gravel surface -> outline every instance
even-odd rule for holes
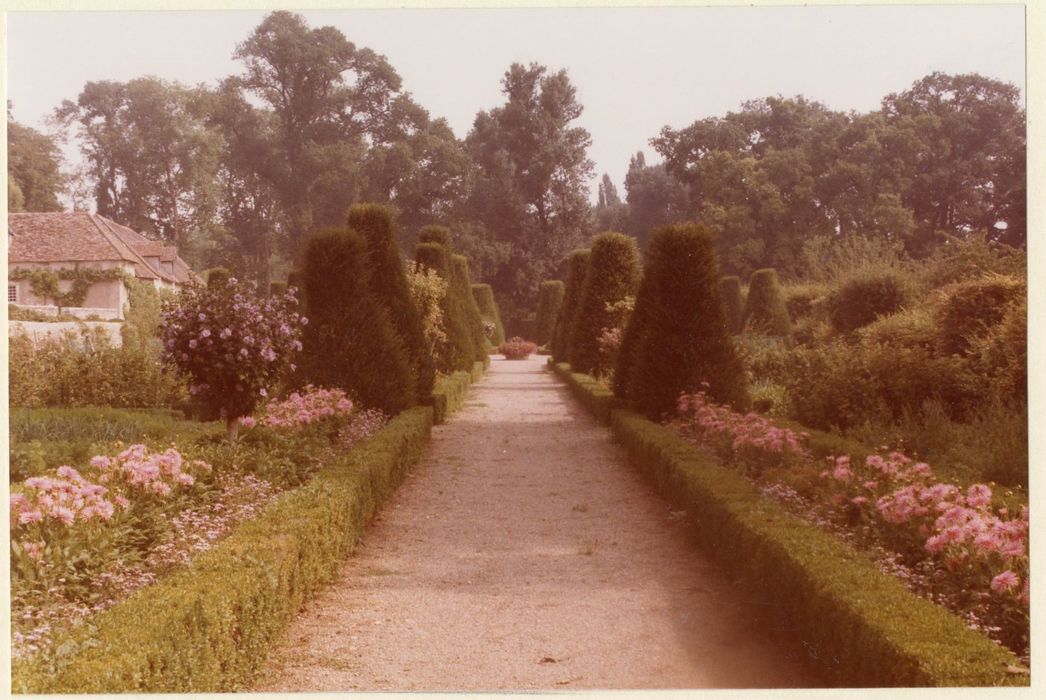
[[[587,415],[543,365],[544,357],[521,361],[493,360],[489,377],[472,387],[468,404],[445,425],[435,427],[429,452],[371,525],[335,583],[312,600],[293,623],[258,680],[256,691],[477,691],[669,688],[786,688],[820,686],[806,667],[803,647],[759,618],[768,603],[747,599],[694,544],[683,521],[628,465],[623,450],[613,444],[609,431]]]

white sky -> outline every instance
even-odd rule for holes
[[[404,86],[434,117],[445,116],[459,138],[466,135],[477,111],[502,104],[499,79],[513,61],[542,63],[552,69],[567,68],[585,110],[580,122],[594,137],[589,155],[597,166],[592,192],[601,173],[608,172],[624,197],[623,179],[630,155],[641,148],[654,161],[648,142],[666,124],[680,129],[697,119],[737,109],[743,100],[774,95],[802,94],[840,110],[871,111],[888,92],[901,91],[934,69],[952,73],[973,72],[1015,84],[1025,92],[1024,7],[1017,5],[980,6],[732,7],[301,11],[311,26],[334,25],[356,44],[385,55],[404,80]],[[64,99],[75,99],[87,80],[124,80],[148,74],[189,84],[212,83],[241,69],[231,58],[234,49],[262,19],[264,11],[128,12],[12,12],[7,15],[8,91],[17,121],[45,130],[45,117]]]

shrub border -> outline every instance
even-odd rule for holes
[[[908,591],[900,582],[880,572],[872,562],[836,538],[807,523],[762,496],[748,481],[665,428],[635,413],[612,406],[605,390],[588,376],[571,373],[568,364],[550,365],[557,375],[565,378],[573,393],[596,415],[609,414],[614,437],[627,450],[631,463],[652,480],[664,497],[688,512],[702,546],[751,591],[766,600],[788,602],[773,608],[784,624],[797,631],[829,681],[837,685],[911,687],[1029,685],[1028,675],[1009,673],[1008,667],[1021,665],[1012,653],[967,627],[958,616]]]
[[[569,363],[557,363],[550,357],[547,362],[549,368],[569,385],[574,394],[589,411],[604,424],[610,424],[613,410],[627,407],[627,401],[615,396],[613,391],[602,385],[590,375],[572,372]]]
[[[258,517],[244,523],[215,548],[198,556],[187,568],[135,594],[54,640],[55,654],[12,663],[12,692],[19,693],[211,692],[247,689],[271,648],[300,607],[324,584],[334,581],[345,559],[353,550],[368,522],[425,450],[437,413],[441,421],[463,404],[470,384],[482,376],[488,363],[476,362],[471,372],[460,371],[441,379],[433,395],[434,405],[406,409],[369,440],[346,453],[304,486],[282,494]]]

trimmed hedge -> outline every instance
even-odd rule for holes
[[[791,322],[777,273],[772,267],[753,271],[749,279],[749,287],[742,319],[742,328],[753,333],[775,336],[788,336],[791,332]]]
[[[467,323],[470,338],[474,352],[473,361],[480,361],[489,355],[490,344],[486,337],[483,326],[483,319],[476,301],[471,291],[471,279],[468,260],[466,256],[454,253],[451,257],[451,288],[448,293],[453,293],[461,307]]]
[[[482,378],[489,363],[475,362],[470,372],[460,371],[438,378],[432,396],[433,418],[434,424],[442,424],[452,414],[461,408],[467,397],[469,386]]]
[[[666,428],[627,410],[610,410],[614,439],[627,450],[631,463],[647,475],[668,500],[688,512],[701,545],[750,591],[761,599],[781,602],[772,609],[784,626],[795,630],[804,640],[827,680],[835,686],[927,687],[1029,685],[1028,675],[1008,673],[1008,667],[1020,665],[1016,656],[966,626],[961,619],[942,608],[909,592],[898,580],[881,573],[872,562],[835,537],[795,517],[765,497],[739,473],[716,463],[713,458]],[[598,393],[582,379],[569,382],[573,391],[585,405],[599,403]],[[565,368],[555,367],[560,377]]]
[[[495,327],[494,335],[490,343],[495,347],[505,341],[506,337],[499,309],[494,299],[492,288],[489,284],[477,283],[471,285],[471,291],[484,321],[493,323]]]
[[[736,276],[726,276],[720,278],[718,286],[727,329],[731,335],[741,334],[742,326],[742,320],[744,307],[741,280]]]
[[[551,342],[557,318],[561,308],[565,292],[564,282],[557,280],[541,282],[539,289],[538,309],[535,322],[534,341],[538,346],[543,346]]]
[[[860,270],[850,276],[827,296],[827,310],[833,328],[842,333],[854,331],[873,322],[878,318],[896,313],[906,305],[912,296],[911,284],[902,272],[895,270],[873,270]]]
[[[428,441],[434,411],[426,406],[405,410],[369,441],[342,455],[305,486],[283,494],[258,517],[239,526],[229,538],[194,560],[191,567],[144,589],[55,641],[56,658],[33,657],[29,662],[13,662],[12,689],[17,693],[217,692],[246,689],[273,643],[303,604],[322,584],[332,582],[375,511],[405,476],[408,467],[420,457]]]
[[[590,375],[572,372],[570,365],[566,363],[555,363],[552,357],[547,362],[552,371],[569,385],[573,393],[589,411],[603,423],[609,424],[611,420],[611,414],[614,409],[626,407],[627,402],[615,396],[613,392],[594,379]]]
[[[441,303],[443,314],[444,329],[447,336],[447,369],[468,371],[475,360],[475,349],[465,311],[458,302],[452,275],[451,257],[446,247],[436,242],[420,242],[416,247],[415,260],[421,267],[436,271],[447,283],[447,292]]]
[[[550,349],[553,356],[557,362],[569,362],[570,337],[576,315],[579,307],[587,276],[591,249],[578,249],[571,252],[566,258],[567,270],[564,298],[555,325]]]

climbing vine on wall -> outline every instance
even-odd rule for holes
[[[130,277],[124,270],[116,269],[71,268],[50,269],[40,268],[34,269],[16,268],[9,273],[8,277],[10,281],[28,280],[33,294],[44,299],[52,299],[57,307],[81,307],[92,284],[103,281],[122,280],[129,285]],[[70,289],[64,293],[60,291],[60,280],[71,280],[72,284]]]

